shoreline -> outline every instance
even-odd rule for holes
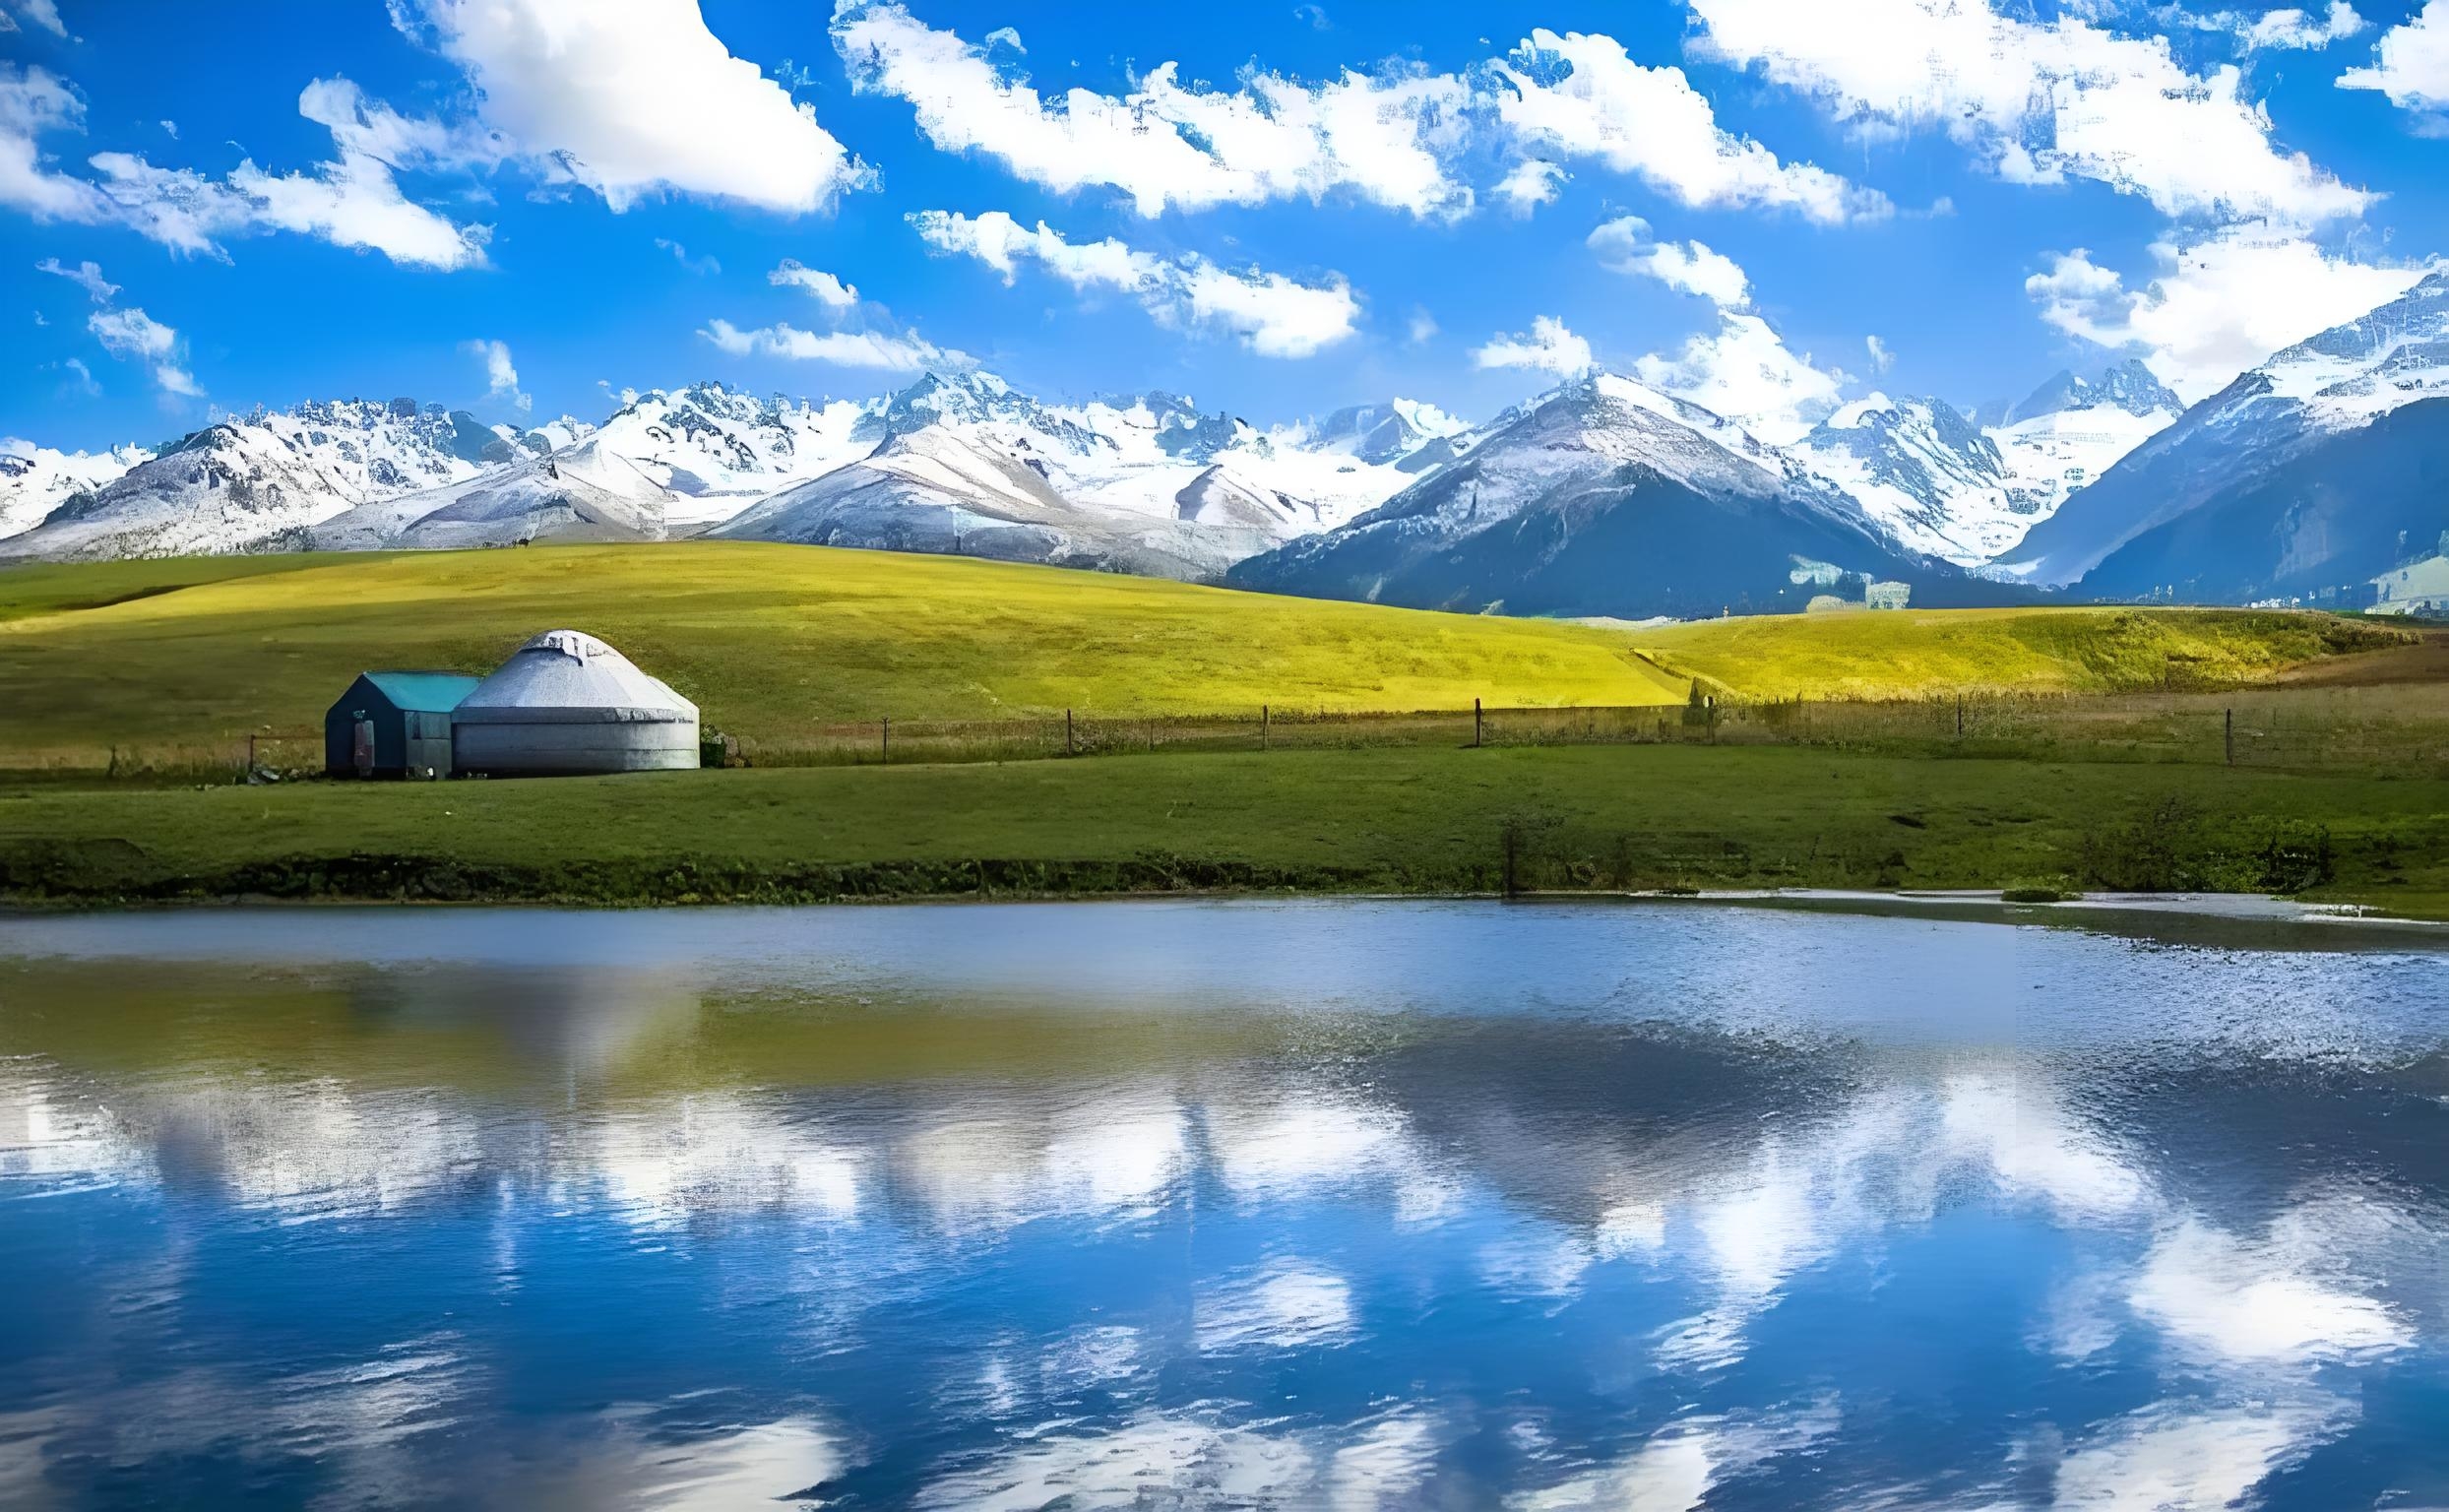
[[[1487,891],[1337,891],[1287,887],[1012,893],[857,894],[806,899],[746,898],[614,901],[529,895],[447,899],[339,895],[300,897],[256,893],[132,899],[33,898],[0,892],[0,919],[223,910],[487,910],[597,913],[601,912],[898,907],[948,909],[1071,904],[1366,904],[1503,903],[1524,907],[1623,905],[1772,909],[1877,917],[1915,917],[2019,924],[2156,918],[2234,925],[2312,926],[2416,932],[2449,945],[2449,919],[2423,917],[2358,902],[2311,900],[2270,894],[2100,892],[2044,901],[2010,900],[2000,888],[1907,889],[1790,888],[1530,890],[1510,895]]]

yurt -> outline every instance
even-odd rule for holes
[[[699,709],[603,642],[584,632],[560,628],[531,638],[458,705],[452,715],[455,766],[463,772],[502,775],[571,775],[696,767],[699,763]]]

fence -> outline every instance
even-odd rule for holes
[[[1478,708],[1402,713],[1288,712],[1266,707],[1251,714],[1115,718],[1078,715],[992,721],[880,721],[825,724],[740,738],[740,753],[752,765],[796,766],[1000,761],[1171,751],[1256,751],[1452,746],[1675,745],[1798,745],[1909,755],[2220,764],[2277,769],[2449,770],[2449,685],[2235,690],[2220,694],[2030,695],[1986,693],[1887,701],[1803,700],[1684,707]]]
[[[1076,714],[981,721],[879,720],[762,729],[736,737],[737,754],[751,766],[835,766],[1016,761],[1149,753],[1596,745],[1801,746],[1905,756],[2191,763],[2280,770],[2396,772],[2449,776],[2449,683],[2243,689],[2225,692],[2064,695],[1980,693],[1907,700],[1799,700],[1686,707],[1465,708],[1402,713],[1288,711],[1268,707],[1242,714],[1106,717]],[[322,734],[307,731],[253,734],[221,743],[0,752],[0,767],[13,776],[198,781],[263,772],[294,777],[322,769]]]

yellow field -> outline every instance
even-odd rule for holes
[[[2090,693],[2227,687],[2261,682],[2319,659],[2406,645],[2413,639],[2402,631],[2307,612],[2078,606],[1974,610],[1867,611],[1706,621],[1632,632],[1634,644],[1668,673],[1701,679],[1740,698],[1909,698],[1943,692],[1994,691]]]

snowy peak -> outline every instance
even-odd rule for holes
[[[2270,396],[2301,405],[2317,427],[2332,430],[2358,427],[2410,403],[2449,396],[2449,269],[2431,274],[2405,294],[2355,320],[2330,329],[2276,354],[2256,370]]]
[[[2087,380],[2069,371],[2061,371],[2004,412],[2001,426],[2010,426],[2041,417],[2068,411],[2107,408],[2138,417],[2161,412],[2172,417],[2186,408],[2174,393],[2159,381],[2139,359],[2130,359]]]
[[[1334,411],[1310,428],[1317,444],[1326,449],[1340,451],[1371,464],[1395,463],[1434,441],[1460,433],[1468,428],[1463,422],[1432,405],[1399,398],[1383,403],[1349,407]]]
[[[72,498],[109,485],[134,467],[152,459],[153,453],[139,446],[120,446],[98,454],[80,452],[68,454],[13,438],[0,439],[0,539],[31,530]]]

